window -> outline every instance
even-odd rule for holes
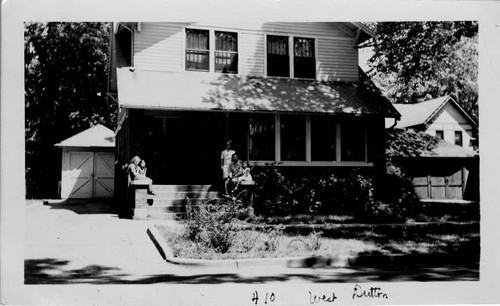
[[[237,37],[237,33],[215,31],[215,72],[232,73],[238,73],[238,60]]]
[[[299,78],[316,78],[315,56],[315,52],[314,39],[308,38],[302,38],[294,37],[294,77]]]
[[[349,123],[346,122],[341,125],[341,161],[366,161],[366,129],[363,125],[349,122]]]
[[[249,160],[275,160],[275,119],[274,115],[253,115],[249,120]]]
[[[336,161],[336,124],[332,117],[326,115],[324,116],[311,116],[311,161]]]
[[[442,130],[436,130],[436,137],[444,140],[444,131]]]
[[[290,77],[290,69],[288,40],[288,36],[277,36],[267,35],[267,76],[273,76]]]
[[[186,70],[205,71],[209,71],[209,30],[202,30],[186,29]]]
[[[305,129],[305,116],[301,115],[281,115],[281,159],[285,161],[305,161],[305,140],[306,136]]]
[[[459,146],[463,146],[463,142],[462,133],[461,131],[455,131],[455,144]]]

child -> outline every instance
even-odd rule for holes
[[[238,190],[239,186],[240,185],[242,181],[253,181],[253,179],[250,173],[250,169],[248,161],[242,161],[242,172],[243,174],[239,177],[237,179],[236,185],[234,189],[234,191]]]

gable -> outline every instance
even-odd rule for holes
[[[464,116],[462,112],[458,111],[457,107],[452,103],[448,102],[442,107],[440,111],[436,113],[428,123],[428,124],[432,123],[437,124],[470,124],[469,120]]]

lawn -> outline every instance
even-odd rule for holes
[[[389,226],[333,228],[326,227],[314,229],[313,227],[303,228],[276,226],[261,227],[257,226],[238,227],[233,233],[234,237],[232,244],[226,253],[217,252],[205,244],[189,240],[183,230],[171,228],[165,225],[155,225],[163,238],[171,247],[175,257],[201,259],[225,259],[295,257],[326,256],[368,254],[433,254],[438,253],[471,254],[475,255],[479,253],[479,226],[462,227],[458,226],[429,226],[425,227],[408,225],[400,227]]]

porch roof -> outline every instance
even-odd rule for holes
[[[302,80],[286,78],[269,78],[196,72],[175,73],[133,70],[121,67],[118,71],[118,99],[120,106],[127,108],[141,108],[191,110],[229,110],[252,111],[326,113],[364,115],[379,115],[387,117],[399,118],[399,113],[363,73],[360,77],[360,83],[323,82],[310,80]]]

